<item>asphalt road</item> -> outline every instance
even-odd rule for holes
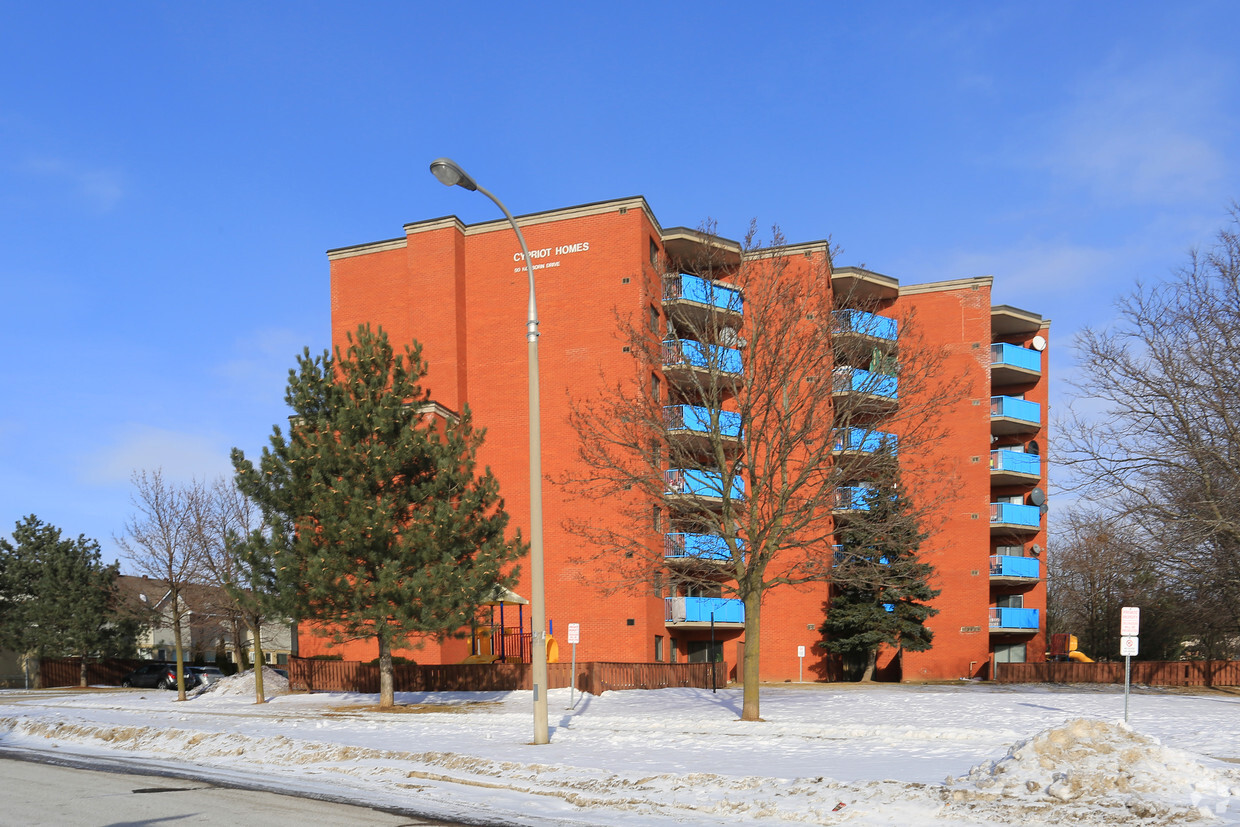
[[[9,753],[0,756],[0,827],[157,827],[183,825],[260,825],[264,827],[304,827],[315,824],[333,827],[416,827],[458,824],[327,800],[291,796],[257,789],[243,789],[183,778],[46,763],[37,759],[17,760]]]

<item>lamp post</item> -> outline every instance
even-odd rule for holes
[[[531,515],[530,520],[531,598],[533,635],[532,648],[532,675],[534,710],[534,744],[549,744],[547,695],[546,621],[544,581],[542,491],[538,351],[539,325],[536,309],[534,272],[528,248],[520,228],[510,212],[496,196],[480,186],[455,162],[447,158],[440,158],[430,163],[430,171],[442,183],[448,186],[458,186],[484,194],[498,206],[507,218],[518,238],[528,273],[529,290],[526,338],[528,351],[529,448]]]

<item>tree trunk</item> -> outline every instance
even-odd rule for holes
[[[80,659],[80,687],[88,687],[88,675],[87,677],[88,666],[87,657],[83,654]]]
[[[186,701],[184,666],[184,654],[182,640],[182,618],[180,612],[173,609],[173,626],[176,667],[176,677],[178,697],[177,701]],[[179,596],[174,594],[173,600],[174,606]]]
[[[393,669],[391,650],[391,643],[385,629],[378,634],[379,650],[380,690],[379,707],[385,709],[394,707],[394,692]]]
[[[254,641],[254,665],[256,696],[255,704],[265,703],[265,692],[263,680],[263,670],[265,659],[263,652],[260,633],[261,627],[261,622],[251,626],[248,620],[246,625]]]
[[[876,664],[878,653],[878,649],[874,648],[867,653],[866,663],[860,682],[865,683],[869,683],[873,682],[876,668]]]
[[[237,653],[237,663],[239,671],[243,671],[250,667],[246,652],[245,639],[241,630],[242,626],[242,621],[234,616],[232,621],[233,633],[233,648],[235,653]],[[257,648],[258,635],[246,620],[245,626],[255,638]]]
[[[745,643],[742,667],[743,679],[743,703],[741,721],[761,721],[759,702],[760,625],[761,588],[750,589],[744,599],[745,609]]]

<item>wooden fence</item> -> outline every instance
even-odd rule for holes
[[[1131,683],[1150,686],[1240,686],[1240,661],[1174,661],[1170,662],[1132,661],[1131,666]],[[1123,684],[1125,671],[1124,664],[1119,662],[1087,663],[1067,662],[1017,663],[996,663],[996,682],[1001,683],[1092,683]]]
[[[81,658],[44,658],[39,665],[40,687],[80,686]],[[87,661],[87,684],[117,686],[125,675],[137,668],[146,661],[131,659],[106,659],[99,661]]]
[[[548,663],[548,689],[574,687],[583,692],[598,695],[608,690],[683,687],[709,688],[726,685],[727,664],[714,664],[714,685],[712,679],[711,664],[615,663],[578,663],[575,676],[570,663]],[[434,665],[394,664],[394,692],[471,691],[511,691],[532,689],[531,664],[508,663]],[[293,657],[288,664],[290,683],[294,689],[313,691],[345,691],[375,693],[379,691],[378,665],[358,662],[306,659]]]

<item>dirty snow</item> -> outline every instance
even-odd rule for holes
[[[398,712],[375,711],[376,696],[344,693],[289,694],[278,673],[264,672],[266,704],[254,704],[253,675],[232,678],[181,704],[159,690],[0,692],[0,747],[65,755],[118,757],[224,782],[238,781],[464,820],[523,825],[769,824],[926,825],[1175,824],[1240,825],[1240,694],[1134,690],[1129,725],[1123,723],[1123,696],[1117,687],[1016,687],[971,683],[943,686],[782,685],[762,688],[763,723],[739,722],[739,689],[610,692],[596,698],[554,689],[549,694],[552,744],[533,746],[531,693],[397,693]]]

